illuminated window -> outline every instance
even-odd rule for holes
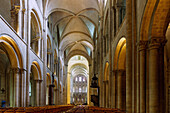
[[[31,96],[31,82],[29,82],[29,96]]]
[[[76,77],[75,81],[78,81],[78,78]]]
[[[79,88],[79,92],[81,92],[81,88]]]
[[[81,82],[82,81],[82,77],[79,77],[79,81]]]
[[[83,77],[83,81],[85,82],[85,77]]]
[[[104,6],[106,6],[107,2],[107,0],[104,0]]]

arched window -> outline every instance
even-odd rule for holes
[[[83,77],[83,82],[85,82],[85,77]]]
[[[79,87],[79,92],[81,92],[81,87]]]
[[[40,49],[39,51],[41,44],[41,29],[40,24],[38,20],[38,18],[36,14],[37,13],[33,11],[31,14],[31,34],[30,45],[33,51],[39,56],[41,56],[40,53]]]
[[[82,80],[82,77],[79,77],[79,82],[83,81]]]

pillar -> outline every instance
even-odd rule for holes
[[[19,100],[20,94],[19,96],[20,90],[19,86],[20,80],[19,79],[20,69],[18,68],[12,68],[14,79],[14,107],[19,107],[20,106],[19,104]]]
[[[122,111],[122,109],[125,110],[125,105],[124,107],[125,99],[125,97],[124,99],[125,95],[125,88],[126,90],[125,86],[126,88],[125,84],[126,80],[125,82],[125,75],[124,77],[125,73],[124,75],[125,71],[126,70],[121,69],[123,70],[118,70],[117,73],[117,98],[118,96],[117,101],[117,108],[121,109]]]
[[[116,102],[115,103],[116,99],[116,86],[115,88],[116,84],[115,82],[116,80],[116,72],[115,69],[112,73],[111,82],[112,80],[111,85],[111,89],[112,87],[111,92],[112,90],[111,95],[111,108],[116,108],[116,104],[115,106]]]
[[[58,105],[58,89],[56,87],[54,90],[54,97],[55,105]]]
[[[103,93],[104,93],[103,96],[103,101],[104,107],[106,107],[107,109],[108,105],[108,80],[107,80],[103,81],[104,90]]]
[[[20,6],[14,6],[12,10],[11,11],[11,25],[16,32],[18,31],[17,28],[18,20],[17,15],[18,17],[18,13],[20,9]]]
[[[53,105],[54,103],[53,104],[54,91],[54,85],[52,84],[50,85],[49,86],[49,105]]]
[[[160,113],[160,103],[161,97],[160,99],[161,94],[160,87],[160,76],[159,63],[160,61],[159,54],[160,56],[159,51],[160,47],[164,40],[163,38],[151,38],[149,42],[149,113]]]
[[[43,105],[43,101],[41,100],[45,97],[42,97],[42,91],[43,85],[42,87],[43,80],[39,80],[39,105],[42,106]]]
[[[127,113],[132,113],[132,0],[126,0],[126,17],[127,21],[126,26],[127,33],[126,40],[126,109]]]
[[[25,9],[20,8],[19,12],[18,13],[18,28],[19,26],[18,31],[19,29],[18,33],[21,38],[24,38],[24,17]]]
[[[36,99],[35,102],[35,106],[39,106],[39,80],[35,80],[35,85],[36,89],[35,98]]]
[[[20,81],[21,94],[20,98],[21,100],[21,107],[25,107],[26,105],[26,100],[25,102],[26,98],[26,70],[25,69],[21,69],[20,71],[21,75],[21,80],[20,78],[21,82]]]
[[[120,15],[119,11],[120,13],[120,6],[116,5],[116,31],[118,31],[120,20],[119,19]]]
[[[138,52],[139,50],[139,55],[140,59],[139,64],[140,65],[139,68],[140,66],[139,73],[139,92],[140,94],[139,99],[140,97],[139,102],[139,109],[140,113],[145,113],[146,111],[146,53],[147,41],[140,41],[138,47],[139,45],[139,49]]]

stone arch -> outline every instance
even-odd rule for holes
[[[54,86],[55,84],[54,91],[54,104],[57,105],[58,103],[58,98],[59,100],[58,95],[58,82],[55,78],[54,80]]]
[[[125,64],[124,64],[120,63],[122,62],[123,59],[123,62],[124,63],[125,63],[125,58],[126,60],[125,56],[126,56],[125,52],[126,54],[126,38],[122,37],[117,44],[116,49],[114,55],[114,59],[113,70],[125,69]],[[120,58],[124,58],[122,59]]]
[[[127,38],[123,37],[118,41],[114,55],[113,72],[114,76],[114,80],[115,82],[111,84],[112,90],[114,92],[115,92],[113,96],[112,101],[114,103],[114,107],[117,108],[121,109],[126,110],[126,102],[125,104],[126,98],[126,39]]]
[[[41,39],[42,40],[41,38],[42,34],[42,30],[40,20],[38,16],[36,11],[33,9],[31,11],[31,34],[30,45],[31,47],[38,56],[42,56],[40,52],[42,51],[40,51],[41,47],[41,41],[42,43]]]
[[[104,89],[103,87],[104,91],[103,90],[104,95],[103,101],[104,103],[104,107],[109,107],[109,62],[107,62],[105,63],[104,74],[104,79],[103,84],[104,82]]]
[[[37,61],[33,61],[30,69],[31,69],[30,73],[29,86],[29,106],[38,106],[40,105],[41,89],[41,82],[40,82],[42,79],[41,70],[39,65]]]
[[[57,75],[58,62],[58,57],[57,52],[58,51],[54,50],[54,75]]]
[[[46,105],[49,105],[49,101],[50,97],[49,92],[49,86],[50,86],[52,82],[51,77],[49,73],[47,73],[46,78]]]
[[[165,37],[165,33],[168,26],[169,21],[170,11],[169,7],[170,3],[168,0],[148,0],[148,2],[147,2],[143,17],[140,31],[140,40],[146,41],[147,40],[150,38],[158,38],[156,37],[160,38],[163,37],[163,38]]]
[[[74,56],[79,55],[85,57],[88,61],[90,65],[92,62],[92,61],[89,55],[86,53],[82,51],[76,50],[78,51],[72,51],[67,57],[65,61],[66,61],[66,64],[68,64],[69,59],[73,57]]]
[[[108,77],[109,71],[108,73],[109,69],[109,64],[110,63],[106,62],[104,72],[104,81],[105,81],[109,80],[109,75]]]
[[[50,38],[47,34],[47,67],[50,68],[51,68],[51,61],[52,47]]]
[[[37,75],[33,78],[36,80],[42,80],[41,68],[40,67],[38,62],[37,61],[33,61],[31,66],[33,66],[35,72]]]
[[[18,67],[22,69],[23,67],[23,63],[22,56],[20,52],[20,50],[18,46],[14,40],[9,36],[5,35],[1,35],[0,38],[0,42],[2,46],[0,47],[3,47],[7,53],[11,63],[11,66],[14,68],[18,68]]]
[[[0,55],[1,59],[0,64],[1,70],[0,74],[1,82],[2,89],[3,87],[6,91],[5,95],[2,94],[0,98],[2,100],[4,99],[6,102],[6,104],[10,104],[10,107],[17,107],[21,104],[19,100],[20,99],[19,94],[22,88],[20,88],[20,82],[16,83],[13,81],[19,81],[21,78],[21,74],[22,74],[24,69],[23,64],[23,62],[22,55],[21,55],[19,47],[18,48],[17,44],[10,36],[6,35],[0,35]],[[9,86],[9,89],[5,89],[7,88],[4,86]],[[4,69],[4,70],[2,69],[3,67]],[[2,82],[5,81],[7,82]]]
[[[168,95],[167,91],[165,94],[165,89],[168,90],[168,89],[169,88],[164,85],[167,80],[166,79],[164,72],[164,47],[166,43],[165,35],[168,25],[170,21],[170,4],[169,0],[148,0],[146,6],[143,17],[140,32],[140,38],[138,42],[139,52],[139,62],[138,67],[140,67],[139,69],[140,83],[140,93],[141,97],[140,95],[141,104],[140,102],[141,107],[140,111],[142,112],[155,112],[159,111],[161,112],[165,112],[165,109],[169,107],[165,105]],[[146,87],[150,87],[149,88],[148,90],[149,94],[146,94]],[[145,98],[148,97],[148,98],[147,102],[141,98]],[[148,48],[149,52],[146,52]],[[148,108],[148,111],[147,110],[146,108]],[[151,84],[154,83],[156,84]]]

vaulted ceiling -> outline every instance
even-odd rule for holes
[[[100,10],[99,4],[98,0],[48,0],[47,3],[46,15],[47,17],[51,17],[51,21],[53,25],[53,30],[57,32],[58,31],[60,43],[59,44],[59,50],[63,53],[65,52],[67,57],[70,54],[74,55],[73,51],[74,52],[76,56],[78,53],[79,55],[86,54],[85,58],[86,57],[89,56],[90,58],[90,53],[93,51],[94,47],[94,38],[98,37],[98,30]],[[76,53],[75,51],[79,51],[77,52]]]

